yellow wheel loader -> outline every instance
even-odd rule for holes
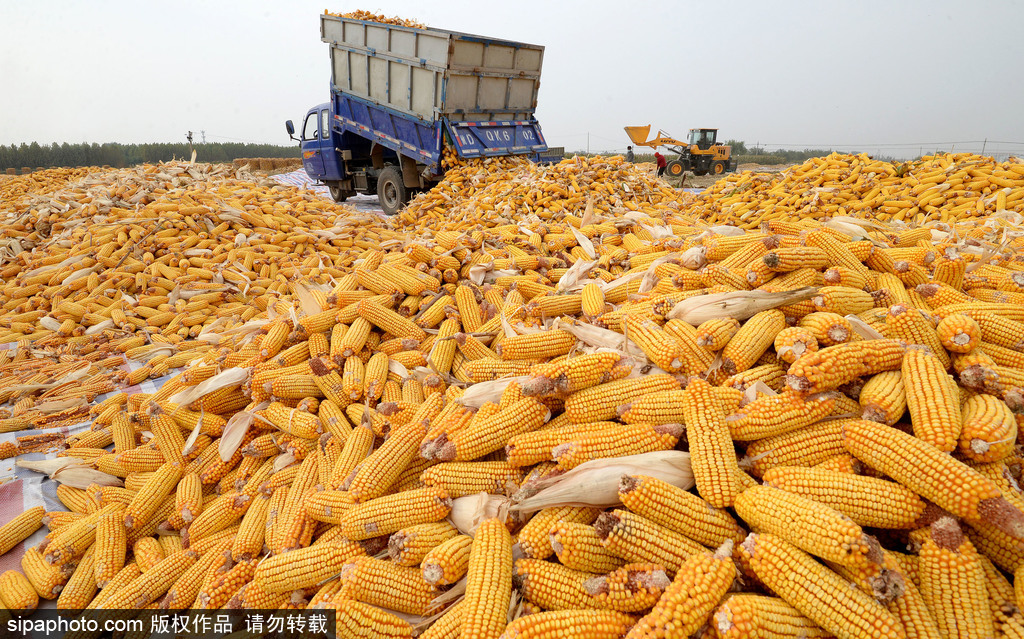
[[[694,175],[701,176],[708,174],[720,175],[728,171],[736,171],[736,162],[731,155],[731,147],[717,142],[717,129],[690,129],[688,142],[671,137],[663,131],[659,131],[657,137],[648,140],[651,126],[646,126],[628,126],[624,128],[633,144],[639,146],[647,146],[653,149],[664,146],[679,156],[668,162],[665,173],[673,177],[679,177],[686,171],[691,171]]]

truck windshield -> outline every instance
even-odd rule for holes
[[[319,126],[318,113],[315,111],[309,114],[308,114],[303,126],[302,139],[307,140],[318,139]]]

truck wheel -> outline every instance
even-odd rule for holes
[[[335,181],[328,184],[329,192],[333,200],[338,203],[344,202],[350,194],[342,189],[339,183]]]
[[[379,174],[377,182],[377,192],[382,211],[388,215],[395,215],[405,204],[408,200],[408,194],[401,175],[397,168],[393,166],[388,166]]]
[[[677,177],[682,176],[685,170],[681,162],[677,160],[673,160],[667,164],[666,168],[666,172],[669,176],[673,177]]]
[[[726,166],[725,162],[718,160],[720,161],[714,161],[711,166],[711,172],[715,175],[719,175],[723,174],[726,170]]]

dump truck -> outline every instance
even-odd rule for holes
[[[656,138],[648,140],[651,125],[644,126],[628,126],[624,128],[631,141],[638,146],[646,146],[656,149],[664,145],[678,156],[667,163],[665,173],[673,177],[681,176],[687,170],[701,177],[709,173],[717,175],[736,170],[736,161],[731,155],[731,147],[717,142],[717,129],[706,128],[690,129],[687,141],[674,138],[660,130]]]
[[[545,47],[434,28],[413,28],[326,14],[320,16],[321,40],[329,46],[331,66],[330,101],[308,109],[298,136],[304,169],[313,180],[327,185],[333,199],[340,202],[355,194],[378,194],[382,210],[389,215],[397,212],[417,192],[429,188],[444,175],[442,160],[446,154],[467,158],[523,155],[535,160],[551,159],[540,125],[534,116]],[[289,119],[285,128],[295,140],[295,126]]]

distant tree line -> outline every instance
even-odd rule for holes
[[[809,158],[827,156],[833,151],[829,149],[819,149],[787,150],[780,149],[773,151],[767,151],[764,147],[754,146],[748,147],[744,141],[734,140],[728,140],[723,143],[731,147],[731,155],[736,158],[738,164],[747,163],[755,163],[763,165],[788,164],[802,163]]]
[[[33,142],[6,146],[0,144],[0,170],[11,168],[102,166],[124,167],[144,163],[155,163],[175,159],[187,159],[192,155],[188,143],[153,143],[147,144],[91,143],[41,145]],[[265,144],[231,143],[202,143],[194,145],[198,161],[209,162],[229,162],[237,158],[250,158],[255,157],[272,158],[299,157],[300,152],[298,146],[284,146]]]

